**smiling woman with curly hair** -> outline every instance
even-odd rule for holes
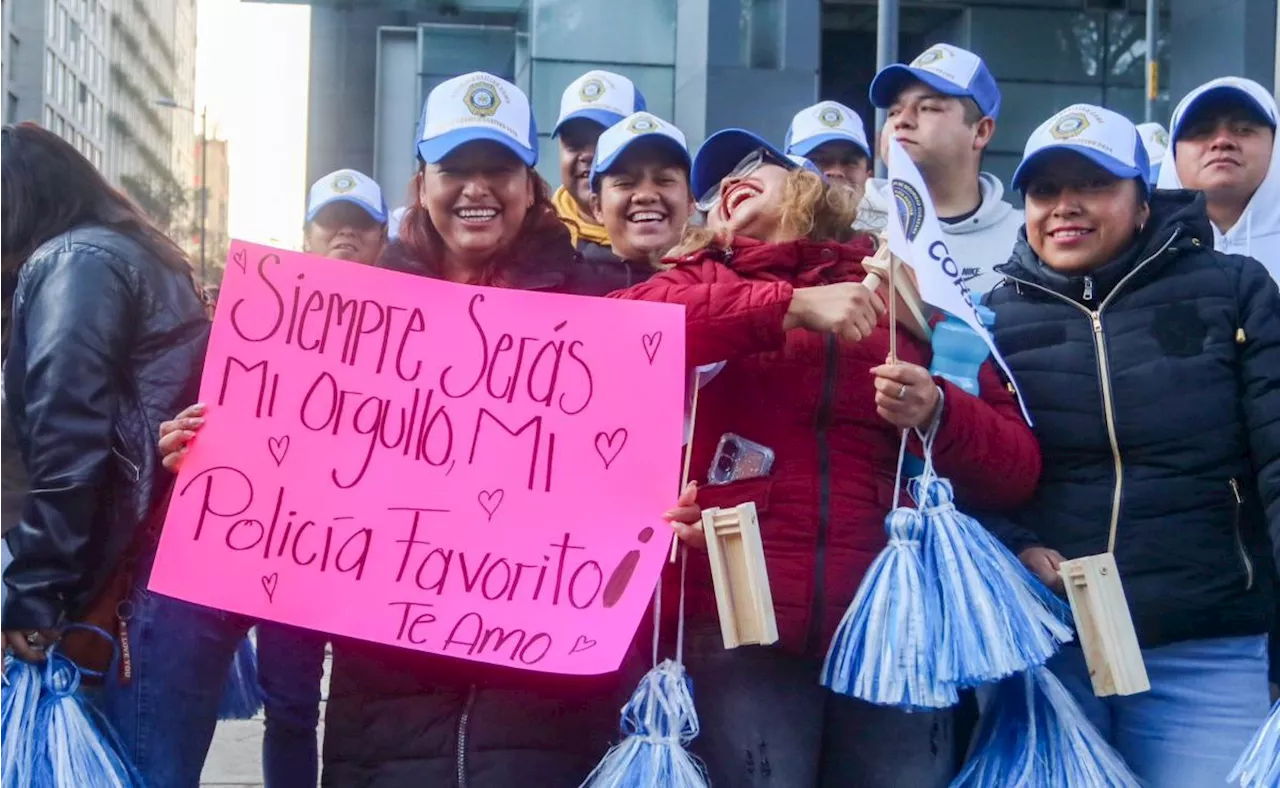
[[[692,449],[694,477],[705,483],[722,437],[737,436],[766,446],[775,454],[771,471],[754,478],[727,479],[697,490],[700,506],[731,507],[750,500],[756,505],[780,640],[776,646],[723,649],[709,565],[701,551],[691,556],[688,578],[688,669],[695,686],[702,731],[691,747],[706,762],[713,785],[780,785],[941,786],[955,773],[949,712],[909,714],[830,693],[818,684],[822,655],[874,557],[885,544],[884,520],[891,503],[901,428],[935,430],[935,462],[967,503],[989,510],[1013,507],[1030,497],[1038,476],[1039,450],[1012,397],[989,364],[981,373],[982,399],[928,375],[929,345],[896,326],[899,364],[884,364],[892,334],[878,295],[865,286],[862,260],[876,248],[871,238],[851,232],[857,193],[826,181],[807,164],[785,156],[751,133],[730,129],[710,137],[693,161],[691,181],[707,226],[688,232],[669,269],[616,297],[675,303],[685,306],[688,365],[724,365],[702,390]],[[696,547],[704,544],[699,530],[676,527],[681,538]]]

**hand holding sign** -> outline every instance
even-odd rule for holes
[[[198,443],[178,419],[168,448],[186,447],[149,587],[156,592],[242,614],[459,658],[559,673],[601,673],[617,668],[651,596],[672,534],[661,520],[677,475],[682,431],[684,318],[680,307],[456,285],[235,242],[227,268],[201,387],[206,409]]]

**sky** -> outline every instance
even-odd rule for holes
[[[305,6],[241,2],[237,0],[198,0],[195,108],[208,107],[210,137],[227,139],[230,171],[229,223],[231,237],[289,248],[300,248],[305,209],[307,83],[309,64],[310,8]],[[195,134],[199,135],[199,118],[197,114]]]

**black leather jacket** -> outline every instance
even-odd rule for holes
[[[38,247],[22,267],[12,309],[11,341],[4,371],[5,398],[30,483],[20,521],[6,537],[14,560],[3,576],[8,590],[3,612],[5,629],[46,628],[78,615],[104,585],[164,489],[154,441],[160,422],[196,400],[199,373],[207,343],[209,323],[190,276],[166,267],[132,239],[105,227],[79,227]]]

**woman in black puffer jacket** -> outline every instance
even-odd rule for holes
[[[1079,104],[1057,114],[1035,131],[1013,181],[1026,197],[1026,226],[1010,262],[996,269],[1008,278],[990,294],[997,343],[1014,373],[1033,417],[1044,456],[1039,491],[1001,536],[1040,579],[1061,590],[1060,561],[1111,551],[1115,557],[1150,678],[1151,691],[1128,697],[1095,698],[1081,650],[1069,647],[1049,664],[1142,781],[1152,787],[1220,785],[1268,710],[1267,637],[1272,609],[1272,551],[1280,541],[1280,292],[1260,262],[1215,252],[1202,194],[1148,191],[1146,155],[1133,125],[1113,111]]]

